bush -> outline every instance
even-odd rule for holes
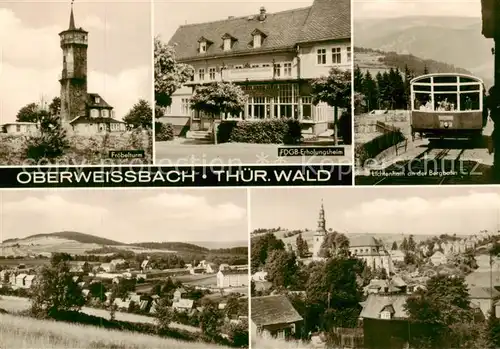
[[[36,161],[43,159],[53,159],[63,155],[70,146],[67,137],[66,133],[57,117],[47,115],[40,121],[40,134],[35,136],[28,137],[26,141],[26,148],[25,152],[28,159],[32,159]]]
[[[219,143],[233,142],[240,143],[269,144],[280,144],[293,145],[300,144],[302,137],[300,124],[297,120],[279,119],[277,120],[249,121],[223,121],[217,129],[217,138]]]
[[[174,139],[174,129],[172,124],[168,123],[156,122],[155,125],[155,140],[158,141],[168,141]]]
[[[342,138],[344,145],[348,145],[352,144],[352,116],[350,111],[344,111],[341,115],[338,121],[338,136]]]

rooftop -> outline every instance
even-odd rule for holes
[[[251,317],[253,322],[258,326],[263,326],[282,323],[294,323],[304,320],[302,318],[285,295],[271,295],[273,296],[255,297],[251,299]]]

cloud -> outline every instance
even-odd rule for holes
[[[0,9],[0,75],[0,124],[15,121],[15,117],[20,108],[30,103],[39,102],[42,96],[46,101],[60,95],[60,85],[58,81],[62,67],[62,54],[59,44],[59,38],[57,34],[64,28],[57,26],[50,26],[31,28],[21,21],[11,10]],[[131,67],[122,71],[115,75],[93,69],[94,63],[89,52],[88,90],[92,93],[98,93],[111,105],[115,108],[115,114],[118,119],[123,118],[132,106],[141,98],[150,101],[152,86],[151,68],[147,66]],[[109,30],[108,24],[93,15],[81,19],[87,27],[99,28],[105,31]]]
[[[58,195],[47,195],[41,198],[31,197],[27,197],[22,200],[2,203],[2,235],[9,235],[9,231],[15,231],[19,225],[26,225],[32,227],[32,231],[25,234],[47,232],[53,232],[65,230],[78,230],[84,232],[95,226],[95,220],[99,221],[109,215],[108,210],[102,207],[73,202],[64,199]],[[33,221],[38,222],[34,225],[28,223]]]
[[[206,228],[210,229],[216,226],[232,225],[246,218],[246,209],[231,203],[225,203],[213,204],[209,203],[205,197],[179,193],[164,193],[143,199],[139,203],[143,209],[155,215],[159,214],[165,219],[182,219],[190,222],[194,229]]]
[[[441,0],[437,2],[433,0],[354,0],[353,5],[353,11],[355,18],[372,17],[382,18],[391,17],[414,16],[454,16],[477,17],[481,16],[480,2],[469,0]]]
[[[78,23],[78,27],[86,28],[87,30],[90,29],[97,29],[107,31],[111,28],[110,24],[105,19],[104,21],[99,17],[95,15],[90,15],[82,20],[81,23]]]
[[[413,197],[402,199],[378,199],[363,203],[349,210],[343,212],[336,223],[340,224],[349,231],[381,233],[393,233],[397,232],[419,234],[437,234],[451,232],[459,234],[473,233],[483,229],[495,229],[498,223],[498,209],[500,205],[500,194],[489,193],[467,192],[469,193],[438,199],[425,199],[421,197]]]

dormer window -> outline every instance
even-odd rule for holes
[[[198,52],[202,54],[207,52],[208,48],[212,42],[207,39],[203,37],[201,37],[198,41],[199,46],[198,47]]]
[[[207,47],[207,43],[205,42],[200,42],[199,48],[199,52],[202,53],[206,53]]]
[[[100,103],[100,98],[96,96],[95,99],[95,103],[98,103],[96,104]]]
[[[232,49],[233,43],[233,42],[237,40],[229,34],[227,33],[222,36],[223,44],[223,50],[225,51],[229,51]]]
[[[256,29],[252,32],[253,40],[253,45],[252,43],[253,48],[258,48],[262,46],[262,43],[266,36],[265,34],[258,29]]]

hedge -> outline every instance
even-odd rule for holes
[[[302,139],[302,132],[300,124],[297,120],[281,119],[276,120],[248,121],[223,121],[219,126],[217,130],[217,135],[218,143],[225,143],[229,142],[242,143],[267,144],[275,144],[296,145],[301,143]]]
[[[359,165],[363,167],[365,163],[368,159],[372,159],[385,150],[405,140],[406,138],[400,129],[396,131],[391,131],[378,136],[368,142],[361,144],[356,145],[355,150],[356,158]]]

